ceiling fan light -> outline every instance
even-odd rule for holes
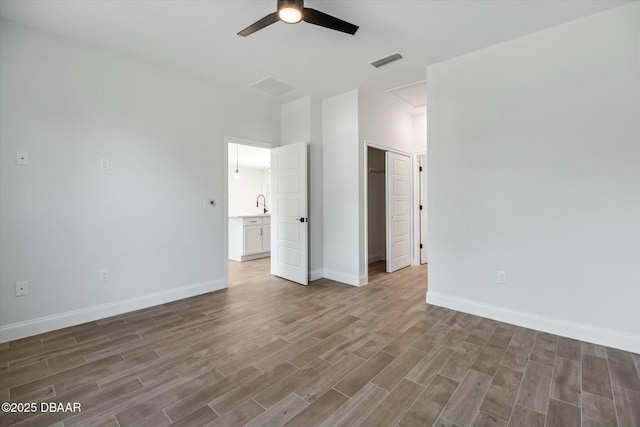
[[[279,18],[284,22],[292,24],[299,23],[302,19],[302,13],[300,9],[294,5],[290,5],[288,6],[284,6],[279,9],[278,14]]]
[[[279,21],[292,24],[298,23],[302,20],[308,23],[349,34],[354,35],[359,27],[355,25],[314,9],[304,7],[304,0],[277,0],[277,7],[276,11],[269,14],[260,19],[238,33],[238,35],[245,37],[250,35],[258,31]]]

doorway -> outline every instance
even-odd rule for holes
[[[226,285],[230,286],[239,277],[251,277],[246,274],[248,268],[254,268],[256,274],[265,275],[268,267],[268,273],[304,285],[308,285],[308,206],[307,201],[308,163],[308,148],[306,142],[277,147],[272,147],[267,144],[235,138],[225,137],[224,149],[227,160],[224,176],[225,200],[225,218],[224,250]]]
[[[373,263],[376,269],[382,268],[386,271],[386,194],[385,151],[372,147],[368,147],[367,152],[367,220],[367,228],[368,240],[367,245],[369,270],[373,269]]]
[[[226,251],[227,285],[233,286],[270,273],[268,268],[270,255],[271,176],[271,147],[266,144],[234,138],[225,138],[227,157],[226,189],[227,237]]]

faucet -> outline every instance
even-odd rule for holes
[[[256,206],[259,207],[260,205],[260,199],[262,196],[263,202],[262,200],[263,212],[265,215],[268,211],[268,210],[265,203],[266,201],[265,196],[262,194],[261,194],[257,197]]]

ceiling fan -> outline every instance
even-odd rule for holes
[[[266,16],[239,32],[238,35],[245,37],[270,25],[280,20],[281,21],[292,24],[298,23],[302,20],[306,22],[334,30],[354,35],[359,27],[355,25],[332,16],[311,8],[304,8],[304,0],[277,0],[277,11]]]

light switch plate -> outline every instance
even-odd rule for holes
[[[507,272],[505,271],[498,271],[498,278],[497,282],[500,284],[507,284]]]

